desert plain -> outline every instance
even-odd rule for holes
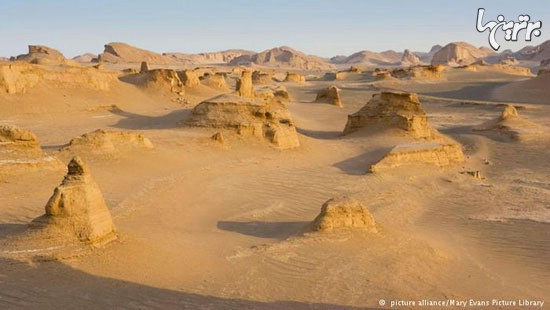
[[[28,53],[0,61],[0,309],[343,309],[388,308],[392,300],[459,300],[489,302],[486,308],[500,308],[491,300],[550,301],[550,40],[518,52],[497,53],[462,42],[433,47],[430,52],[364,52],[328,59],[304,54],[285,46],[261,52],[238,50],[198,54],[167,53],[160,54],[121,43],[108,43],[101,55],[83,55],[70,60],[52,47],[30,45]]]

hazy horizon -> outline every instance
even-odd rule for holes
[[[10,3],[0,0],[0,4],[5,16],[0,22],[1,29],[9,29],[1,35],[0,56],[7,57],[27,53],[27,45],[45,45],[59,50],[69,58],[86,53],[98,54],[103,51],[103,45],[112,42],[122,42],[159,53],[168,52],[194,53],[220,51],[230,49],[244,49],[258,52],[278,46],[289,46],[305,53],[328,57],[339,55],[349,55],[362,50],[378,52],[388,50],[401,51],[405,49],[426,52],[435,44],[443,45],[457,41],[464,41],[477,46],[487,46],[488,33],[478,33],[475,28],[477,9],[483,6],[486,10],[486,20],[495,18],[501,13],[509,20],[517,20],[518,14],[530,14],[532,21],[543,21],[542,34],[531,41],[505,42],[503,36],[499,34],[502,47],[499,52],[508,49],[516,51],[528,45],[537,45],[549,38],[546,33],[546,21],[550,20],[550,8],[545,1],[506,4],[505,8],[500,1],[465,1],[441,5],[440,1],[428,0],[414,3],[397,0],[390,3],[345,0],[336,2],[303,0],[297,3],[287,0],[249,1],[241,0],[228,2],[204,1],[166,1],[155,3],[144,1],[120,1],[113,3],[102,0],[94,2],[76,1],[55,1],[45,4],[35,0],[22,3]]]

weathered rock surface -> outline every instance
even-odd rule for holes
[[[90,63],[96,61],[98,56],[94,54],[90,53],[84,53],[86,54],[79,55],[72,58],[72,60],[73,60],[79,63]]]
[[[375,220],[367,208],[359,201],[353,198],[347,197],[343,197],[341,198],[331,199],[323,204],[320,214],[316,217],[311,226],[313,231],[326,232],[342,229],[347,229],[362,230],[372,232],[377,232]]]
[[[186,70],[178,72],[180,79],[184,86],[189,87],[196,87],[200,85],[200,81],[199,77],[195,71],[191,70]]]
[[[22,168],[60,168],[60,162],[54,157],[45,155],[42,150],[38,139],[31,130],[24,129],[11,125],[0,125],[0,174],[3,172],[20,172]]]
[[[29,130],[20,128],[12,125],[0,125],[0,142],[4,145],[14,144],[20,147],[27,147],[34,148],[39,147],[39,142],[37,138],[34,133]]]
[[[150,140],[141,134],[132,132],[116,131],[99,129],[94,131],[72,139],[69,143],[63,150],[82,154],[111,155],[122,152],[134,151],[137,149],[151,149],[154,147]]]
[[[258,99],[263,100],[267,102],[271,102],[277,100],[280,102],[286,102],[290,101],[290,96],[287,90],[284,86],[274,85],[265,86],[260,88],[255,91],[255,98]]]
[[[82,160],[78,157],[74,157],[70,162],[68,166],[68,172],[63,181],[55,190],[45,207],[45,215],[33,220],[30,227],[44,231],[49,238],[60,239],[75,239],[88,244],[103,244],[116,239],[115,228],[109,211],[106,205],[102,194],[98,186],[90,174],[89,170]]]
[[[482,58],[490,56],[495,54],[493,51],[487,48],[477,48],[470,44],[463,42],[454,42],[450,43],[442,48],[434,54],[431,63],[433,65],[439,65],[460,66],[472,64]]]
[[[216,89],[220,90],[224,90],[224,91],[228,89],[228,86],[225,77],[223,73],[215,73],[213,74],[207,73],[203,76],[202,81],[202,83],[207,86]]]
[[[163,53],[163,55],[169,58],[173,61],[184,64],[189,65],[197,65],[220,64],[227,64],[232,60],[238,57],[246,55],[250,56],[257,53],[252,51],[234,49],[223,51],[193,54],[177,53]]]
[[[407,165],[428,164],[443,167],[462,162],[464,161],[464,157],[461,146],[455,143],[425,142],[415,142],[412,143],[397,145],[379,161],[370,167],[370,172],[375,172]]]
[[[300,83],[304,83],[306,80],[305,76],[301,74],[296,73],[288,72],[284,80],[286,82]]]
[[[258,71],[260,70],[255,70],[252,74],[252,80],[253,84],[269,84],[274,82],[274,75],[273,73]]]
[[[221,144],[224,144],[225,140],[222,134],[223,133],[217,132],[215,134],[211,136],[211,138],[212,140],[217,142]]]
[[[348,116],[348,120],[343,134],[348,134],[363,128],[375,129],[375,130],[398,129],[416,139],[433,139],[437,132],[429,126],[426,114],[420,103],[417,94],[413,93],[387,92],[382,92],[381,94],[377,94],[362,108],[357,112]]]
[[[489,64],[483,60],[479,60],[470,65],[459,67],[459,69],[464,70],[476,72],[481,71],[490,71],[510,74],[514,75],[529,76],[533,76],[533,74],[529,68],[525,67],[508,65],[500,64]]]
[[[293,68],[305,70],[322,70],[331,69],[333,66],[321,58],[316,56],[306,55],[289,47],[283,47],[285,46],[275,48],[251,55],[243,55],[230,61],[229,64],[237,66],[242,65],[249,65],[253,63],[258,65],[274,67],[289,68]]]
[[[400,62],[402,58],[403,54],[390,50],[379,53],[365,50],[354,53],[349,56],[339,56],[331,58],[331,62],[337,64],[361,64],[367,66],[390,65],[394,65]]]
[[[277,147],[281,149],[286,149],[298,147],[299,143],[296,130],[290,115],[288,111],[284,105],[276,101],[263,101],[255,100],[251,98],[238,96],[230,94],[225,94],[207,100],[199,104],[193,109],[191,118],[187,122],[188,125],[201,127],[207,127],[230,130],[244,137],[253,137],[266,140],[272,143]]]
[[[320,103],[326,103],[340,107],[342,107],[342,104],[340,96],[340,92],[339,88],[333,85],[318,91],[316,97],[315,102]]]
[[[135,63],[139,64],[145,60],[148,64],[175,64],[176,62],[166,56],[153,52],[135,47],[124,43],[116,42],[105,44],[104,50],[105,51],[98,56],[98,62],[115,63]]]
[[[390,72],[391,77],[402,79],[438,79],[442,77],[442,73],[445,69],[445,66],[441,65],[431,66],[414,66],[407,68],[395,69]]]
[[[254,88],[252,80],[252,74],[249,70],[244,70],[242,73],[241,78],[237,80],[236,85],[236,91],[238,95],[243,97],[254,98]]]
[[[67,67],[63,71],[53,70],[31,64],[20,62],[15,63],[8,63],[0,64],[0,92],[4,92],[10,94],[15,94],[24,93],[40,85],[47,85],[60,88],[77,86],[82,88],[98,90],[109,90],[111,86],[118,78],[116,73],[107,72],[93,68]]]
[[[79,66],[75,61],[64,58],[66,57],[60,52],[52,48],[46,46],[36,45],[28,45],[28,54],[18,55],[15,60],[28,62],[33,64],[48,65],[60,65]]]
[[[168,69],[152,69],[154,70],[149,70],[138,73],[130,74],[120,78],[123,81],[137,86],[145,90],[162,93],[167,93],[178,98],[182,97],[185,93],[184,85],[176,71]]]
[[[140,67],[140,73],[146,73],[150,70],[149,65],[146,61],[142,61]]]
[[[418,56],[417,56],[409,50],[407,49],[406,48],[401,59],[401,64],[405,66],[417,65],[421,63],[421,62]]]

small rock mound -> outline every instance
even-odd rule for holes
[[[141,134],[132,132],[114,131],[99,129],[97,130],[72,139],[67,147],[62,150],[65,151],[101,155],[112,155],[121,152],[125,152],[138,149],[150,149],[154,147],[150,140]]]
[[[52,48],[46,46],[34,45],[28,45],[28,54],[18,55],[15,60],[28,62],[33,64],[48,65],[66,65],[79,66],[75,61],[66,59],[64,55],[60,52]]]
[[[205,74],[202,79],[202,83],[207,86],[215,89],[222,90],[226,90],[229,88],[228,87],[224,74],[219,72],[214,74],[209,73],[205,73]]]
[[[503,121],[507,119],[515,117],[519,117],[519,115],[516,108],[512,105],[507,105],[503,111],[502,112],[500,118],[501,121]]]
[[[124,43],[116,42],[112,42],[104,45],[104,52],[98,55],[98,62],[113,63],[136,63],[138,64],[144,61],[148,62],[150,64],[175,64],[175,62],[169,57],[153,52],[135,47]]]
[[[0,141],[3,145],[8,144],[16,144],[17,146],[28,147],[34,148],[39,147],[39,142],[35,134],[29,130],[20,128],[12,125],[0,125]]]
[[[72,58],[72,60],[76,61],[78,63],[91,63],[95,61],[93,60],[97,60],[97,55],[90,53],[84,53],[86,54],[79,55]]]
[[[215,134],[211,136],[211,138],[212,140],[221,144],[224,144],[225,141],[223,136],[222,133],[218,132],[215,133]]]
[[[538,76],[550,74],[550,59],[546,59],[541,61],[538,71]]]
[[[12,63],[0,64],[0,92],[5,92],[9,94],[17,94],[24,93],[37,86],[44,86],[54,88],[75,87],[98,90],[109,90],[111,86],[118,78],[116,73],[112,72],[99,71],[94,68],[82,67],[67,67],[62,70],[58,70],[41,66],[20,62],[10,62]]]
[[[103,244],[116,239],[115,228],[109,211],[106,205],[102,194],[98,186],[91,176],[87,167],[79,157],[74,157],[70,162],[68,166],[68,172],[63,181],[55,190],[45,207],[45,215],[34,220],[31,224],[31,228],[40,229],[51,238],[58,239],[75,239],[88,244]]]
[[[178,72],[178,74],[184,86],[189,87],[196,87],[200,85],[200,80],[198,75],[192,70],[183,70],[185,71]]]
[[[323,89],[319,90],[316,97],[315,102],[320,103],[326,103],[340,107],[342,107],[342,104],[340,96],[340,91],[338,87],[334,86],[330,86],[330,87]]]
[[[340,77],[337,72],[328,72],[326,73],[325,73],[321,79],[321,80],[328,81],[334,81],[338,79]]]
[[[193,109],[191,118],[186,123],[192,126],[208,127],[232,130],[245,137],[254,137],[267,140],[280,149],[286,149],[298,147],[299,143],[296,130],[293,124],[290,114],[286,108],[282,103],[275,101],[261,101],[229,94],[225,94],[207,100],[200,103]]]
[[[312,231],[329,232],[340,229],[353,229],[364,230],[372,232],[377,232],[375,220],[367,208],[359,201],[353,198],[347,197],[343,197],[341,198],[331,199],[324,203],[320,213],[312,223]]]
[[[370,172],[378,172],[390,168],[394,168],[406,165],[421,164],[427,164],[442,167],[465,161],[461,146],[455,143],[423,142],[416,142],[414,143],[404,144],[398,145],[395,147],[379,161],[370,167]]]
[[[391,72],[377,68],[377,69],[374,70],[373,75],[377,80],[383,80],[392,79],[393,77],[391,73]]]
[[[284,82],[303,83],[307,80],[306,79],[305,76],[297,73],[287,72],[287,74],[284,80]]]
[[[153,70],[149,70],[138,73],[128,75],[121,78],[122,81],[127,82],[151,91],[172,93],[178,96],[183,96],[185,93],[184,85],[176,71],[167,69],[155,69]]]
[[[141,64],[140,69],[140,73],[147,73],[150,69],[148,63],[146,61],[142,61]]]
[[[269,84],[273,82],[274,81],[273,77],[274,79],[273,73],[263,72],[257,70],[252,73],[252,80],[253,84]]]
[[[236,91],[239,96],[243,97],[254,98],[254,88],[252,80],[252,74],[249,70],[244,70],[242,73],[241,78],[237,80],[236,85]]]
[[[529,68],[525,67],[508,65],[500,64],[490,64],[482,60],[479,60],[474,63],[469,65],[459,67],[458,69],[475,72],[490,71],[515,75],[529,76],[533,76],[533,74]]]
[[[291,99],[288,91],[286,87],[282,86],[278,86],[273,89],[273,91],[274,97],[279,99],[283,101],[290,101],[290,99]]]
[[[160,89],[164,89],[168,90],[173,93],[181,95],[184,93],[183,83],[180,79],[178,74],[174,70],[160,69],[155,70],[147,71],[145,78],[145,86]]]
[[[32,65],[23,63],[17,63],[11,64],[9,63],[0,65],[0,92],[4,92],[10,94],[15,94],[24,93],[38,85],[42,77],[40,73]]]
[[[45,156],[40,146],[38,139],[30,130],[24,129],[11,125],[0,125],[0,174],[3,172],[18,172],[22,167],[39,168],[61,168],[60,163],[55,157]]]
[[[441,65],[437,65],[433,66],[414,66],[407,68],[395,69],[390,72],[391,77],[402,79],[437,79],[441,78],[441,73],[445,70],[445,66]]]
[[[382,92],[381,94],[377,94],[362,108],[357,112],[349,116],[344,130],[344,134],[348,134],[363,128],[375,129],[379,130],[394,129],[400,130],[416,139],[433,139],[437,132],[429,126],[426,113],[422,107],[416,93],[386,92]]]
[[[421,62],[418,56],[417,56],[409,50],[407,49],[406,48],[401,59],[401,64],[404,65],[410,66],[411,65],[417,65],[421,63]]]
[[[496,133],[500,135],[503,135],[514,141],[526,141],[537,137],[545,132],[545,128],[542,126],[521,117],[513,105],[507,105],[497,119],[491,120],[474,129],[474,131],[478,131],[482,132],[484,131]]]
[[[499,64],[512,66],[519,65],[520,63],[517,59],[512,56],[508,55],[500,59]]]
[[[269,102],[276,100],[280,102],[286,102],[290,101],[290,96],[286,87],[277,85],[270,85],[258,89],[255,93],[255,98],[263,100]]]

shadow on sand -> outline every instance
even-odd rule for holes
[[[239,299],[222,298],[153,287],[89,274],[66,265],[59,261],[35,262],[32,265],[0,257],[0,308],[5,309],[140,309],[328,309],[360,309],[346,306],[288,301],[262,302]]]
[[[297,127],[296,126],[296,130],[298,133],[311,138],[322,140],[334,140],[338,139],[342,137],[342,132],[338,131],[318,131],[305,129]]]
[[[6,237],[24,232],[28,227],[28,224],[17,224],[7,223],[4,223],[0,224],[0,239],[6,238]]]
[[[422,95],[426,95],[438,97],[462,100],[492,101],[497,102],[492,98],[492,94],[494,90],[501,86],[508,84],[510,82],[493,82],[489,83],[484,83],[479,85],[465,86],[460,89],[456,90],[440,92],[422,92]]]
[[[245,222],[227,221],[219,221],[216,228],[223,230],[261,238],[266,238],[283,240],[300,233],[306,229],[309,222],[276,222],[254,221]]]
[[[162,116],[147,116],[125,111],[117,107],[112,107],[109,111],[114,114],[125,118],[120,120],[115,124],[111,126],[123,129],[171,129],[181,127],[181,123],[191,114],[191,110],[185,109],[174,111]]]
[[[368,173],[370,166],[374,164],[380,160],[386,154],[391,151],[392,147],[386,147],[384,148],[379,148],[375,150],[358,155],[336,163],[332,165],[332,166],[337,168],[349,175],[364,175]]]

